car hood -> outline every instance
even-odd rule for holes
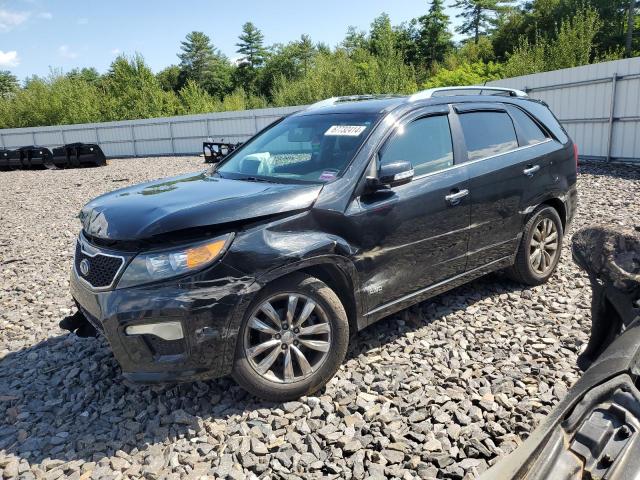
[[[307,209],[311,207],[322,189],[322,185],[282,184],[225,179],[210,176],[204,173],[199,173],[174,177],[137,185],[107,193],[94,199],[83,207],[80,216],[84,231],[91,236],[111,240],[141,240],[179,230],[217,225]]]

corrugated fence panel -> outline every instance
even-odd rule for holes
[[[174,138],[197,137],[205,138],[209,136],[207,129],[207,119],[199,119],[201,120],[196,120],[176,122],[172,123],[172,127]]]
[[[489,85],[510,87],[524,90],[533,98],[544,100],[551,108],[579,147],[581,156],[630,161],[640,161],[640,141],[638,133],[640,129],[640,57],[609,62],[488,82]],[[615,99],[611,96],[615,90]]]
[[[35,132],[35,145],[61,145],[65,143],[63,140],[61,131],[46,131],[42,132]]]
[[[163,155],[168,153],[166,152],[172,152],[171,139],[163,140],[154,139],[152,140],[148,140],[136,141],[136,152],[138,156],[150,156]]]
[[[134,135],[136,140],[157,139],[167,139],[171,138],[171,135],[169,123],[164,123],[160,124],[152,124],[134,125]]]
[[[133,140],[133,130],[131,126],[116,126],[112,127],[106,126],[98,127],[100,140],[102,143],[113,142],[117,142],[128,141]]]
[[[98,143],[108,157],[185,154],[196,154],[202,152],[202,142],[211,137],[216,141],[223,141],[233,143],[245,141],[257,131],[281,117],[299,110],[304,107],[281,107],[237,112],[225,112],[139,120],[72,125],[0,130],[0,148],[12,148],[35,144],[50,147],[79,142],[90,143]]]
[[[488,85],[505,86],[526,90],[530,96],[546,101],[578,145],[582,156],[640,161],[640,141],[638,133],[640,129],[640,58],[633,58],[494,81]],[[174,117],[104,123],[0,130],[0,147],[16,147],[34,144],[53,146],[76,142],[99,143],[108,157],[183,154],[196,154],[201,152],[203,141],[210,137],[215,141],[241,142],[279,118],[305,107],[281,107],[246,111],[224,112]],[[616,95],[612,103],[612,92],[615,85]]]
[[[64,131],[65,143],[76,143],[80,142],[85,143],[99,143],[99,140],[97,136],[97,128],[89,128],[87,129],[72,129]]]
[[[106,157],[128,157],[135,156],[132,142],[116,142],[112,143],[104,143],[100,144]]]
[[[4,142],[6,147],[15,147],[26,146],[34,144],[34,136],[35,132],[27,132],[23,133],[16,133],[4,135]]]

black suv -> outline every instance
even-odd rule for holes
[[[529,99],[523,92],[508,89],[460,87],[425,91],[409,97],[344,97],[323,101],[271,124],[207,171],[151,182],[104,194],[88,203],[80,213],[83,229],[78,238],[70,287],[79,308],[78,316],[105,334],[127,378],[140,382],[188,381],[232,374],[240,385],[260,397],[280,401],[315,392],[332,377],[345,357],[350,335],[380,319],[487,273],[504,268],[523,284],[536,285],[549,280],[559,260],[563,235],[576,209],[577,149],[544,102]]]

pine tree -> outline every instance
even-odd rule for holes
[[[231,91],[231,66],[226,56],[214,47],[207,35],[202,32],[193,31],[187,35],[185,41],[181,42],[182,53],[177,54],[181,61],[180,66],[181,71],[178,82],[174,89],[176,91],[182,88],[189,80],[193,80],[199,86],[215,97],[221,98]]]
[[[309,35],[303,34],[299,41],[295,42],[295,47],[296,53],[301,65],[303,73],[307,72],[310,65],[311,61],[317,52],[314,44]]]
[[[238,48],[237,52],[244,55],[243,62],[247,64],[252,68],[257,68],[263,65],[267,53],[263,43],[264,41],[264,36],[260,30],[251,22],[246,22],[242,28],[242,33],[239,37],[239,41],[236,45]]]
[[[456,16],[463,19],[462,25],[457,29],[460,33],[467,34],[471,33],[473,35],[474,43],[478,43],[480,35],[486,33],[495,25],[497,14],[506,8],[509,4],[513,3],[513,0],[456,0],[452,6],[455,8],[461,8],[462,12]]]
[[[451,50],[452,46],[452,36],[448,29],[449,21],[449,17],[445,14],[443,0],[432,0],[431,6],[427,15],[422,16],[418,20],[419,25],[418,50],[421,58],[428,68],[432,68],[434,64],[443,61],[447,52]]]
[[[244,91],[250,94],[257,94],[259,89],[259,78],[260,71],[266,60],[267,56],[267,51],[263,44],[264,37],[261,31],[251,22],[246,22],[242,28],[242,32],[239,36],[239,41],[236,45],[238,48],[237,52],[244,56],[238,61],[238,67],[235,72],[235,85],[244,89]]]
[[[214,55],[214,49],[209,37],[202,32],[194,31],[187,34],[186,39],[181,42],[180,50],[183,52],[178,54],[180,61],[180,67],[186,79],[190,79],[195,80],[198,84],[204,78],[205,72],[209,67]]]
[[[18,81],[16,77],[9,71],[0,71],[0,98],[9,96],[18,90]]]

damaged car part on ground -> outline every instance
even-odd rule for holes
[[[0,149],[0,170],[33,169],[50,169],[92,167],[102,166],[106,165],[106,158],[100,146],[96,144],[74,143],[50,149],[45,147],[37,146],[27,146],[14,149]]]
[[[267,399],[283,400],[314,392],[330,379],[343,360],[350,336],[377,320],[492,271],[506,268],[515,279],[533,286],[547,281],[557,266],[564,232],[576,209],[576,148],[545,104],[502,89],[496,95],[423,96],[331,99],[286,118],[265,129],[207,172],[147,183],[106,194],[88,203],[80,214],[84,229],[78,238],[70,288],[83,316],[106,335],[126,377],[139,381],[186,381],[231,374],[248,391]]]
[[[640,232],[628,229],[619,231],[605,227],[591,227],[576,232],[573,237],[573,255],[577,264],[590,275],[592,290],[592,329],[590,342],[580,358],[581,369],[590,365],[583,376],[520,448],[486,472],[481,478],[510,480],[527,479],[590,480],[594,479],[609,480],[638,478],[640,474],[640,458],[637,454],[640,449]]]
[[[204,159],[205,163],[216,163],[220,161],[230,153],[239,147],[242,143],[236,143],[214,142],[210,140],[203,143],[203,151]]]

